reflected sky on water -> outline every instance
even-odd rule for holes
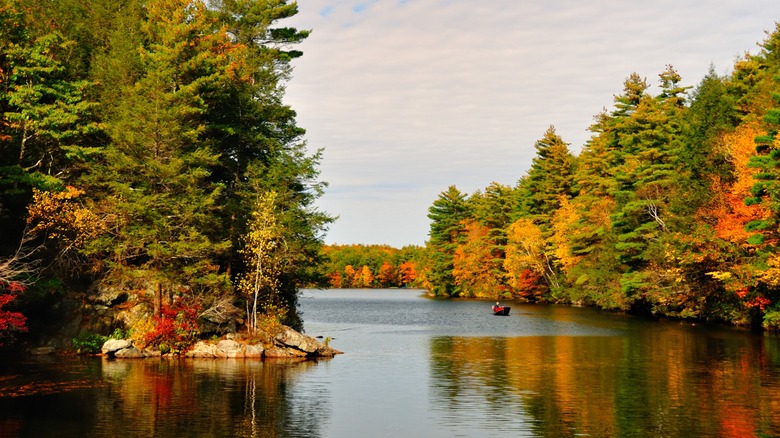
[[[780,436],[780,350],[777,337],[723,328],[647,320],[580,308],[560,306],[531,306],[513,302],[510,316],[492,316],[490,302],[473,300],[433,300],[414,290],[308,290],[300,298],[307,333],[346,353],[333,359],[314,361],[265,361],[237,359],[135,360],[107,360],[99,358],[41,358],[0,362],[0,437],[77,436],[125,436],[370,437],[665,436],[669,437]]]

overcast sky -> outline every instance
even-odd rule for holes
[[[657,93],[658,76],[669,63],[683,76],[683,84],[696,86],[712,63],[719,74],[729,73],[736,57],[760,51],[758,46],[780,19],[780,0],[298,0],[299,14],[278,24],[312,30],[311,36],[298,47],[305,55],[294,61],[294,74],[287,86],[286,101],[298,113],[298,124],[307,130],[306,139],[311,149],[324,148],[320,179],[330,184],[318,207],[339,217],[326,235],[326,243],[352,244],[422,245],[428,239],[429,223],[426,210],[450,184],[469,194],[494,182],[512,186],[526,173],[535,154],[534,144],[552,124],[576,155],[590,136],[587,130],[596,114],[613,105],[613,96],[622,92],[623,81],[634,71],[647,79],[653,94]]]

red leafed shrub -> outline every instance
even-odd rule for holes
[[[0,284],[0,347],[11,341],[16,333],[23,333],[27,331],[26,322],[26,318],[22,313],[5,310],[2,309],[16,298],[16,294],[24,290],[24,288],[20,283],[13,283]]]
[[[200,306],[196,304],[189,304],[181,300],[171,305],[162,305],[161,314],[153,317],[154,328],[143,336],[144,345],[158,348],[164,353],[170,352],[179,353],[184,351],[196,342],[200,333],[197,321],[200,310]]]

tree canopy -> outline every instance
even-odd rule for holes
[[[0,238],[1,260],[37,269],[16,269],[14,280],[29,287],[21,299],[34,300],[36,289],[46,288],[46,294],[85,301],[107,289],[121,290],[150,316],[164,317],[165,310],[182,309],[176,317],[222,311],[221,307],[258,309],[258,298],[268,299],[283,322],[299,328],[301,323],[297,310],[297,289],[315,275],[323,235],[332,217],[313,206],[326,185],[318,180],[320,151],[309,151],[294,110],[283,103],[284,85],[291,75],[291,61],[303,54],[294,47],[310,33],[280,24],[297,13],[296,1],[132,0],[118,3],[110,0],[42,2],[31,0],[1,0],[0,11],[0,226],[9,231]],[[257,257],[273,261],[273,269],[262,271],[264,292],[247,295],[239,285],[256,272]],[[21,241],[26,242],[25,258],[14,257]],[[274,224],[273,232],[261,232],[266,223]],[[137,327],[139,331],[154,331],[154,327]]]
[[[626,78],[622,94],[614,96],[614,106],[597,115],[590,129],[592,135],[576,157],[569,152],[567,143],[550,127],[534,145],[537,153],[528,172],[513,186],[502,191],[501,199],[511,199],[511,221],[484,220],[503,216],[506,204],[491,201],[497,182],[467,197],[450,188],[436,199],[430,209],[430,238],[426,247],[430,261],[418,274],[430,281],[433,294],[577,303],[624,311],[721,322],[771,329],[780,329],[780,259],[778,252],[780,141],[780,25],[776,25],[756,55],[746,55],[736,61],[732,73],[721,78],[711,69],[696,87],[683,85],[683,79],[671,65],[659,74],[655,96],[648,81],[634,72]]]

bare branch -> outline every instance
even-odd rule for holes
[[[43,248],[42,244],[32,248],[29,247],[30,242],[34,239],[34,235],[31,235],[26,228],[19,245],[15,251],[10,257],[0,258],[0,283],[7,283],[14,282],[28,285],[34,282],[40,271],[40,260],[33,259],[33,255]]]
[[[664,232],[667,232],[668,230],[663,220],[660,216],[658,205],[653,201],[648,200],[646,207],[647,212],[652,219],[661,227]]]

